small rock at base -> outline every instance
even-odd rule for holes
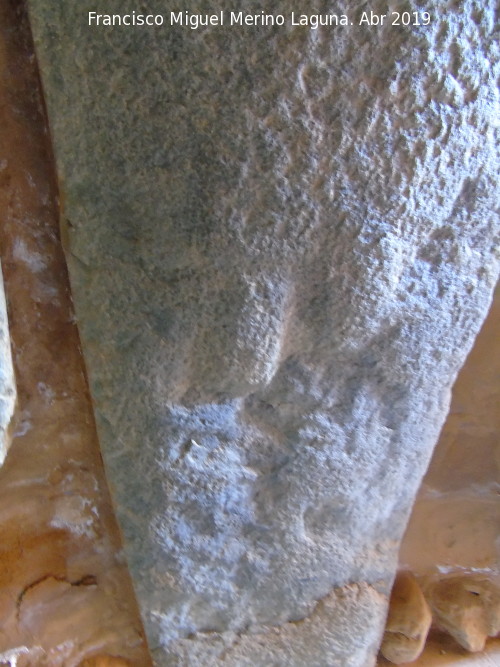
[[[423,650],[432,619],[431,612],[418,583],[413,575],[409,572],[402,571],[398,573],[392,590],[386,627],[380,653],[392,663],[399,664],[412,661],[418,658]]]
[[[461,576],[444,579],[430,586],[426,593],[436,621],[442,629],[449,633],[462,647],[471,652],[477,652],[483,650],[487,638],[495,636],[500,632],[500,589],[491,582],[483,577],[473,576]]]

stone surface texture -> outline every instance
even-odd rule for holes
[[[500,489],[500,414],[498,407],[500,399],[500,291],[497,288],[491,308],[471,351],[454,385],[450,410],[412,512],[400,551],[401,566],[411,567],[422,587],[429,590],[445,578],[479,574],[494,585],[500,585],[500,544],[498,538],[498,527],[500,523],[500,508],[498,500]],[[466,667],[500,665],[500,640],[487,639],[485,651],[466,658],[464,648],[441,632],[431,631],[425,650],[414,666],[431,667],[457,663]],[[380,657],[380,665],[389,664]]]
[[[496,667],[500,662],[500,639],[489,639],[485,651],[474,653],[469,652],[464,649],[447,633],[431,627],[426,643],[425,649],[419,658],[411,663],[411,667]],[[378,667],[390,667],[392,663],[380,656],[377,663]]]
[[[403,529],[449,405],[450,389],[488,309],[498,272],[496,203],[498,158],[495,129],[498,113],[495,2],[428,2],[433,21],[426,27],[355,25],[335,28],[222,26],[196,30],[181,26],[149,28],[88,27],[87,12],[97,9],[89,0],[56,6],[51,0],[30,0],[29,6],[48,107],[63,201],[62,222],[72,285],[105,462],[154,658],[158,665],[320,665],[364,667],[374,664]],[[189,3],[191,13],[236,9],[224,0]],[[356,23],[365,3],[340,1],[335,8]],[[122,14],[137,8],[131,1],[107,1],[99,11]],[[292,3],[278,0],[271,11],[290,16]],[[149,2],[148,10],[169,15],[164,2]],[[385,13],[387,4],[374,0],[371,11]],[[318,2],[319,13],[331,11],[330,3]]]
[[[0,5],[0,249],[9,309],[11,338],[18,393],[18,406],[11,446],[0,470],[0,666],[5,667],[77,667],[82,660],[106,653],[123,661],[110,664],[144,667],[151,665],[129,576],[121,552],[121,544],[104,475],[69,288],[64,256],[58,234],[58,207],[53,165],[36,66],[27,21],[19,2],[7,0]]]
[[[7,306],[5,297],[1,264],[0,265],[0,466],[4,462],[11,440],[11,427],[16,404],[16,389],[11,349],[11,344],[8,325]],[[2,163],[0,163],[0,171],[2,168]]]
[[[461,646],[472,652],[478,652],[483,650],[488,637],[494,637],[500,633],[500,589],[483,577],[476,575],[450,577],[430,585],[426,593],[428,598],[437,624],[443,629],[450,633]]]
[[[401,571],[397,575],[392,589],[387,620],[381,650],[383,656],[395,664],[400,664],[413,661],[419,657],[423,650],[432,620],[432,615],[428,604],[418,583],[412,573],[405,571]]]
[[[454,386],[450,411],[416,501],[400,553],[402,565],[411,568],[423,582],[448,576],[474,572],[482,574],[500,586],[500,544],[498,537],[500,518],[500,409],[500,289],[497,289],[489,314],[461,371]]]

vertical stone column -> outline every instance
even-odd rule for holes
[[[224,12],[225,24],[196,28],[172,23],[168,3],[148,2],[148,11],[165,17],[162,26],[89,25],[88,12],[97,10],[88,0],[56,7],[51,0],[29,0],[64,200],[62,219],[74,297],[88,367],[103,452],[152,649],[158,665],[332,665],[362,667],[373,664],[380,637],[401,534],[448,407],[451,386],[487,310],[499,267],[494,254],[497,148],[492,134],[497,112],[494,2],[428,3],[429,25],[366,24],[364,2],[337,2],[335,11],[348,25],[314,27],[292,25],[292,2],[273,2],[272,15],[285,17],[284,25],[229,25],[231,12],[240,9],[225,0],[189,3],[189,15]],[[121,16],[140,10],[131,1],[108,1],[100,11]],[[369,12],[388,14],[387,4],[374,0]],[[409,16],[422,16],[420,3],[408,2]],[[321,16],[332,14],[330,2],[317,3]]]

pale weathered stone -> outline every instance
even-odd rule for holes
[[[427,3],[433,19],[427,27],[357,26],[364,2],[337,3],[355,24],[338,28],[219,26],[203,29],[165,25],[157,28],[89,26],[86,11],[97,11],[90,1],[55,6],[51,0],[29,1],[46,94],[64,202],[63,221],[71,278],[105,459],[156,664],[207,665],[214,648],[201,637],[232,634],[242,638],[246,654],[220,653],[221,665],[266,664],[274,632],[252,634],[257,627],[280,626],[311,616],[319,601],[355,582],[378,593],[366,600],[371,612],[336,595],[330,623],[346,630],[329,645],[328,665],[372,665],[376,642],[359,647],[359,627],[381,638],[385,617],[380,592],[388,594],[396,564],[399,539],[448,407],[450,388],[488,308],[498,271],[496,256],[497,155],[493,132],[497,112],[495,2]],[[313,633],[304,633],[275,652],[274,664],[323,664],[325,647]],[[107,1],[98,10],[122,14],[138,8],[129,0]],[[291,2],[277,0],[272,11],[290,18]],[[235,10],[227,0],[213,0],[210,12]],[[167,13],[164,2],[150,2],[149,11]],[[371,11],[386,13],[386,3],[374,0]],[[189,12],[201,12],[204,3],[193,1]],[[318,11],[328,13],[331,4],[320,1]]]
[[[483,651],[487,637],[495,637],[500,631],[500,589],[489,580],[479,576],[463,576],[444,579],[430,586],[427,594],[435,619],[439,626],[451,634],[458,643],[466,649],[472,652]]]
[[[356,667],[373,663],[366,657],[372,655],[379,643],[379,632],[372,615],[378,616],[386,606],[386,598],[366,584],[353,584],[334,590],[318,603],[308,617],[296,621],[284,623],[278,627],[254,626],[249,633],[221,632],[201,632],[187,638],[174,641],[166,650],[152,650],[158,665],[202,665],[206,667],[217,667],[221,665],[237,665],[241,667],[252,667],[256,665],[298,665],[306,667]]]
[[[381,650],[382,655],[387,659],[396,664],[413,661],[419,657],[423,649],[432,621],[432,614],[419,585],[412,573],[405,571],[400,571],[397,576],[391,594],[388,616]]]
[[[14,414],[16,399],[16,393],[15,380],[12,359],[7,313],[1,265],[0,263],[0,466],[4,462],[11,440],[11,425]],[[0,163],[0,170],[3,168]]]

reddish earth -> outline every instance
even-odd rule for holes
[[[58,196],[49,138],[31,39],[22,1],[4,0],[0,8],[0,251],[3,268],[18,392],[18,408],[13,442],[0,475],[0,664],[24,665],[76,667],[82,661],[104,655],[115,657],[84,664],[151,665],[129,575],[121,557],[121,545],[101,460],[59,233]]]

